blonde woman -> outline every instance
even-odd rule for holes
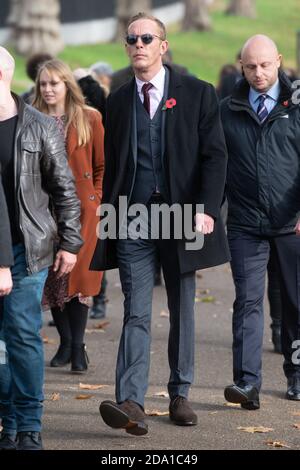
[[[51,116],[56,120],[60,130],[65,138],[68,160],[74,176],[78,196],[81,202],[81,219],[82,229],[81,233],[84,243],[78,256],[77,264],[69,275],[57,278],[54,268],[49,274],[44,293],[45,302],[50,306],[53,317],[60,336],[60,345],[56,354],[50,362],[51,367],[61,367],[71,362],[71,371],[80,373],[86,371],[88,367],[88,360],[85,349],[84,336],[88,313],[88,299],[99,292],[102,274],[97,272],[89,271],[89,267],[96,243],[96,229],[97,221],[96,210],[101,201],[104,166],[104,151],[103,147],[104,135],[101,114],[97,111],[85,105],[84,98],[69,67],[57,58],[44,63],[39,70],[36,83],[36,92],[33,104],[37,109]]]

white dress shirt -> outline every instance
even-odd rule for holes
[[[150,103],[150,118],[152,119],[156,112],[159,104],[163,97],[164,92],[165,76],[165,70],[163,65],[160,70],[150,81],[153,86],[149,91]],[[144,82],[139,79],[135,76],[136,80],[137,88],[139,96],[143,104],[144,98],[144,94],[143,96],[142,88],[144,84],[149,82]]]

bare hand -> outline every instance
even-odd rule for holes
[[[206,214],[202,213],[196,213],[195,218],[196,231],[197,231],[204,234],[209,234],[213,232],[214,228],[214,219],[210,216]]]
[[[63,250],[59,250],[56,255],[55,262],[54,261],[53,271],[58,273],[57,274],[58,279],[59,278],[63,275],[71,272],[76,263],[77,259],[77,255]]]
[[[2,268],[0,268],[0,296],[8,295],[11,292],[13,285],[10,268],[6,267]]]
[[[298,236],[300,235],[300,220],[299,218],[294,228],[295,231]]]

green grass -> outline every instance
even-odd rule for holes
[[[226,16],[223,12],[226,5],[226,0],[218,0],[212,13],[213,21],[213,31],[203,33],[197,32],[181,33],[178,25],[169,26],[168,38],[175,62],[186,66],[190,71],[198,77],[216,84],[220,68],[223,64],[234,62],[236,54],[247,38],[257,33],[263,33],[268,35],[276,41],[280,51],[284,57],[284,65],[291,67],[296,67],[296,33],[300,28],[300,0],[257,0],[257,18],[253,20],[239,17]],[[80,46],[69,46],[58,56],[73,68],[80,67],[87,67],[93,63],[100,60],[109,62],[115,70],[127,65],[127,57],[121,44],[103,44]],[[30,82],[26,75],[24,68],[24,59],[17,56],[15,79],[13,87],[15,91],[19,92],[24,90],[30,86]]]

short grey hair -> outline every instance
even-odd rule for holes
[[[90,66],[90,68],[89,71],[94,73],[97,75],[103,75],[112,76],[113,72],[113,70],[109,63],[103,62],[97,62]]]

